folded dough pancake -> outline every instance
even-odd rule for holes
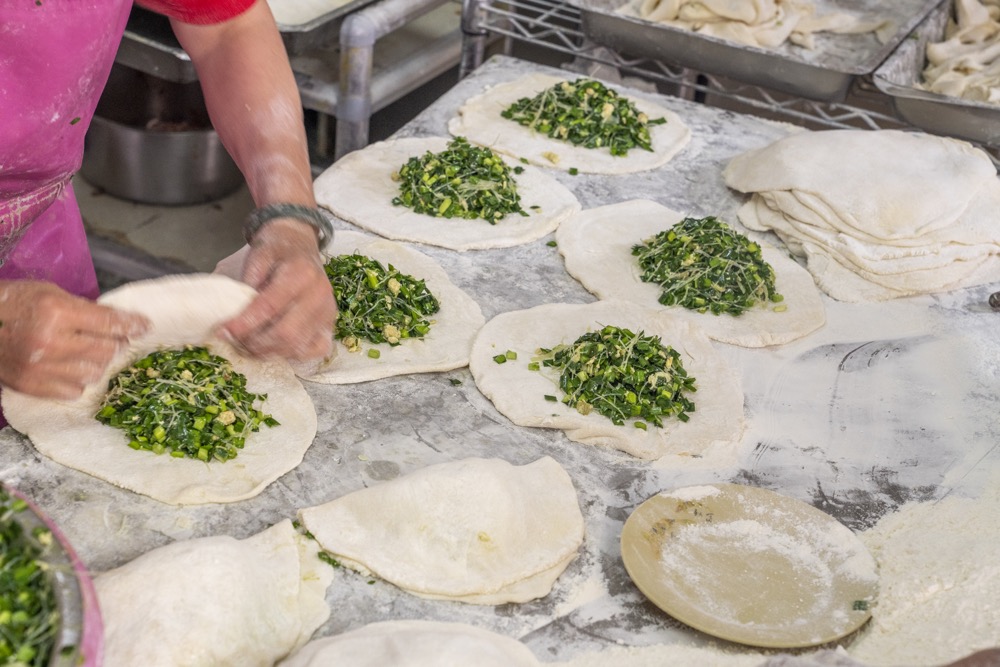
[[[345,633],[312,641],[291,657],[280,663],[279,667],[326,667],[340,665],[347,667],[465,667],[473,664],[477,667],[540,667],[540,663],[526,646],[515,639],[466,624],[415,620],[398,620],[373,623]]]
[[[333,578],[333,569],[318,558],[318,545],[295,531],[288,519],[245,540],[216,536],[175,542],[143,554],[127,564],[94,578],[105,629],[105,667],[201,667],[207,665],[250,667],[268,667],[306,643],[313,633],[331,614],[324,595]]]
[[[514,466],[502,460],[474,458],[429,466],[388,482],[353,492],[320,506],[300,510],[302,525],[345,566],[374,574],[417,596],[479,604],[497,604],[525,601],[546,595],[583,542],[584,525],[575,490],[567,473],[555,460],[545,457],[525,466]]]

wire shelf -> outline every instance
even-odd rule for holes
[[[498,3],[487,0],[465,0],[464,11],[473,19],[467,24],[467,38],[490,34],[549,49],[571,56],[578,61],[615,67],[622,75],[634,76],[674,88],[672,94],[716,106],[721,106],[818,129],[897,129],[911,127],[893,114],[890,100],[863,78],[856,81],[844,103],[819,102],[787,95],[756,86],[694,71],[683,66],[642,58],[631,58],[594,43],[585,36],[581,28],[581,15],[578,7],[556,0],[504,0]],[[470,62],[478,66],[474,58]]]

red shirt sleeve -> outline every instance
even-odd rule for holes
[[[187,23],[204,25],[224,22],[241,14],[250,8],[258,0],[136,0],[137,3],[147,9]]]

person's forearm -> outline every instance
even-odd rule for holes
[[[259,0],[247,12],[223,24],[202,26],[173,22],[174,30],[181,44],[191,57],[198,74],[212,121],[224,144],[242,171],[257,206],[280,202],[315,205],[310,167],[299,94],[280,36],[265,0]]]

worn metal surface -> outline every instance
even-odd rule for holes
[[[945,2],[930,13],[914,32],[914,39],[905,40],[874,72],[873,83],[882,92],[891,97],[897,114],[911,124],[928,132],[960,138],[994,147],[1000,146],[1000,105],[948,96],[922,89],[919,85],[926,62],[926,48],[929,43],[943,40],[945,28],[952,10],[952,2]]]
[[[870,74],[909,33],[912,29],[940,0],[905,0],[889,3],[878,0],[853,0],[849,2],[815,2],[819,12],[843,12],[874,21],[890,20],[895,28],[892,38],[882,45],[872,33],[853,35],[819,33],[815,35],[816,48],[811,50],[789,44],[772,49],[748,46],[619,13],[620,8],[637,0],[570,0],[581,12],[583,34],[596,42],[628,54],[680,64],[700,72],[728,77],[738,81],[816,100],[842,101],[857,76]]]
[[[1000,465],[1000,428],[995,411],[1000,402],[1000,355],[995,344],[998,316],[986,304],[991,290],[987,288],[868,305],[838,303],[824,297],[829,323],[811,336],[781,347],[755,350],[716,346],[742,373],[747,431],[726,456],[648,464],[621,453],[571,442],[559,431],[515,427],[477,390],[468,370],[407,376],[348,386],[305,384],[319,411],[319,433],[303,462],[253,499],[228,505],[172,508],[41,458],[25,437],[8,428],[0,432],[0,476],[33,498],[64,530],[85,562],[96,572],[117,566],[153,548],[176,540],[221,533],[245,538],[305,508],[435,463],[475,456],[498,457],[520,465],[548,454],[561,463],[575,484],[586,523],[586,541],[549,596],[526,604],[485,607],[421,599],[352,572],[339,572],[327,594],[332,616],[318,634],[333,634],[379,620],[413,618],[466,622],[522,639],[544,661],[565,660],[583,652],[619,644],[705,644],[709,639],[669,618],[646,600],[630,581],[619,556],[619,538],[624,520],[636,506],[661,490],[694,484],[732,482],[764,487],[813,504],[855,530],[863,530],[905,502],[954,494],[974,497]],[[795,128],[658,95],[634,92],[676,111],[693,130],[690,146],[660,170],[622,176],[554,175],[590,207],[645,196],[684,213],[717,215],[732,223],[742,198],[725,187],[720,171],[732,156],[782,137]],[[566,273],[557,250],[544,239],[517,248],[462,253],[427,247],[418,248],[438,261],[456,284],[474,296],[487,317],[548,302],[590,302],[594,298]],[[401,136],[445,135],[447,121],[464,101],[487,86],[548,68],[502,57],[485,64],[406,126]],[[984,527],[984,539],[993,540],[998,529]]]

